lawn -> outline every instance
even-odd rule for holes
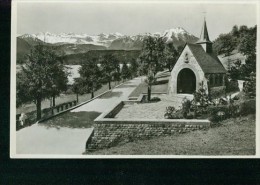
[[[61,127],[74,128],[89,128],[94,124],[94,120],[102,113],[98,112],[90,111],[92,112],[67,112],[61,115],[45,121],[41,123],[38,124],[43,125],[44,125],[48,127],[53,127],[57,128]]]
[[[155,138],[148,140],[141,140],[128,143],[107,149],[100,150],[93,152],[87,154],[90,155],[255,155],[255,115],[247,115],[249,116],[238,118],[232,118],[224,121],[218,126],[213,127],[206,131],[202,130],[195,131],[188,133]]]

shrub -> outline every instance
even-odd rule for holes
[[[218,98],[224,95],[225,95],[226,90],[224,86],[219,86],[221,87],[214,87],[210,89],[210,95],[212,99]]]
[[[226,93],[234,92],[239,91],[238,82],[237,80],[232,80],[230,81],[226,80]]]
[[[184,118],[187,118],[188,113],[190,112],[191,106],[192,105],[191,101],[185,98],[184,98],[182,102],[182,113]]]
[[[165,111],[164,118],[167,119],[181,119],[183,118],[181,110],[176,110],[175,107],[169,106],[170,107],[166,107],[166,113]]]
[[[207,95],[206,90],[201,84],[199,90],[193,93],[194,97],[195,104],[196,103],[198,103],[202,106],[207,105],[207,104],[209,100],[208,93]]]
[[[245,83],[243,90],[246,94],[247,96],[251,98],[256,96],[256,76],[254,75],[256,75],[253,71],[250,75],[250,76]]]
[[[218,122],[223,120],[229,117],[228,113],[229,111],[228,106],[224,105],[220,105],[216,106],[209,107],[209,109],[208,109],[210,114],[209,119],[210,121],[214,122]]]
[[[153,99],[152,97],[150,101],[153,102],[157,102],[162,100],[158,97],[153,97]]]
[[[239,111],[240,115],[245,116],[249,114],[255,114],[256,112],[256,100],[254,99],[249,99],[251,100],[247,100],[239,104]]]
[[[208,108],[210,115],[209,119],[213,122],[218,122],[228,118],[240,116],[245,116],[249,114],[255,114],[256,112],[256,103],[255,99],[250,99],[252,100],[247,100],[243,102],[241,102],[237,104],[230,103],[227,105],[223,105],[213,106]]]

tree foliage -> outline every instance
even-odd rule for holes
[[[136,59],[132,58],[130,62],[129,70],[131,75],[131,78],[136,77],[138,74],[138,70],[139,64]]]
[[[178,58],[178,57],[180,53],[177,51],[172,43],[168,44],[167,44],[164,49],[164,53],[163,57],[164,55],[163,64],[164,68],[167,68],[170,72],[176,63]]]
[[[213,47],[214,51],[218,54],[222,54],[229,55],[233,50],[237,50],[246,55],[250,54],[255,53],[256,39],[256,26],[249,28],[248,27],[243,25],[239,27],[239,30],[237,25],[235,25],[229,33],[225,34],[221,34],[213,43]]]
[[[79,92],[82,94],[87,93],[91,93],[91,98],[94,98],[94,92],[100,88],[101,88],[101,72],[96,62],[96,58],[92,60],[82,61],[82,64],[79,70],[80,77],[76,82],[75,86],[76,90],[79,88]]]
[[[131,74],[129,68],[126,63],[127,62],[124,62],[122,68],[121,72],[121,76],[123,80],[129,79],[131,76]]]
[[[104,83],[108,83],[109,85],[109,89],[111,89],[111,82],[114,80],[118,80],[118,79],[120,76],[120,67],[119,62],[112,54],[108,54],[101,57],[100,62],[100,67],[102,74],[103,79],[102,79]]]
[[[148,36],[144,39],[143,44],[143,45],[140,56],[139,55],[139,60],[141,64],[139,68],[139,73],[147,75],[149,71],[148,70],[148,69],[152,71],[155,74],[163,69],[164,51],[165,45],[163,40],[162,37],[156,37]]]
[[[62,61],[59,60],[57,55],[50,49],[43,45],[36,45],[32,49],[28,55],[24,65],[22,67],[21,74],[17,74],[17,94],[18,104],[24,103],[32,101],[36,103],[37,113],[37,119],[41,119],[41,101],[46,98],[52,97],[54,95],[58,95],[61,91],[66,90],[67,78],[68,73],[66,73],[66,70],[62,64]]]

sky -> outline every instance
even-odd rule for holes
[[[54,3],[21,2],[17,4],[17,34],[45,32],[58,33],[85,33],[91,35],[97,35],[101,33],[113,33],[118,32],[123,34],[132,35],[143,33],[163,32],[165,30],[178,27],[181,27],[190,33],[198,37],[200,36],[204,15],[206,14],[207,25],[210,38],[212,40],[216,39],[219,34],[229,32],[234,25],[246,25],[250,27],[256,25],[256,4],[250,4],[233,3],[225,4],[219,4],[177,3],[109,3],[74,3],[70,2]]]

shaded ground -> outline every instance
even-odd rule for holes
[[[53,127],[57,128],[61,127],[76,128],[89,128],[93,125],[94,121],[101,113],[92,111],[93,112],[68,112],[63,114],[65,115],[55,117],[39,124],[40,125],[48,127]]]
[[[90,153],[87,155],[255,155],[255,115],[250,115],[245,117],[239,118],[234,118],[223,121],[220,126],[211,128],[207,131],[203,131],[201,130],[183,134],[175,135],[164,137],[160,137],[148,140],[142,140],[136,141],[119,146],[101,150]]]

